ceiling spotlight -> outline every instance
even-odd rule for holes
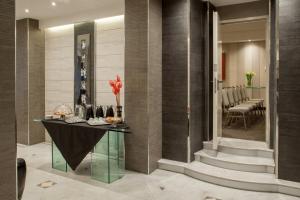
[[[248,42],[251,42],[251,40],[248,40]]]
[[[29,13],[29,9],[25,9],[25,12],[28,13]]]
[[[51,4],[52,6],[56,6],[56,2],[52,2]]]

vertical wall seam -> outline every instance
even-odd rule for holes
[[[150,121],[149,114],[150,109],[149,108],[149,73],[150,62],[149,60],[150,54],[150,50],[149,46],[150,42],[149,36],[150,26],[150,0],[147,0],[147,116],[148,120],[147,129],[147,157],[148,155],[147,162],[147,174],[151,173],[150,172],[150,155],[149,132]]]
[[[187,160],[188,164],[191,160],[191,156],[190,155],[191,151],[190,136],[190,116],[191,112],[190,95],[190,80],[190,55],[191,50],[190,49],[191,31],[191,2],[192,1],[188,0],[187,3],[188,8],[186,9],[188,10],[187,15],[188,32],[187,39],[187,88],[188,86],[187,91],[188,95],[187,96],[187,112],[188,124],[188,128],[187,147]]]
[[[29,34],[30,30],[29,29],[29,20],[27,17],[26,21],[27,29],[27,145],[30,145],[30,131],[29,124],[30,118],[29,120],[30,114],[30,101],[30,88],[29,86],[30,82],[29,78],[30,76],[29,63],[30,65],[29,58],[30,60],[29,52],[30,48],[29,39],[30,41]]]

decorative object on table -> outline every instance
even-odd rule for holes
[[[93,107],[91,104],[87,104],[86,106],[85,104],[86,110],[86,114],[85,119],[88,120],[91,118],[94,118],[94,114]]]
[[[82,105],[78,104],[75,106],[75,116],[76,116],[82,119],[85,119],[86,113],[86,107]]]
[[[108,124],[104,118],[90,118],[87,122],[88,124],[92,126],[103,125],[108,125],[109,123]]]
[[[252,80],[255,75],[256,75],[255,72],[251,71],[252,72],[246,72],[245,76],[246,76],[247,83],[247,87],[251,87],[252,85]]]
[[[116,107],[117,111],[116,109],[117,115],[117,117],[122,118],[122,106],[118,106]]]
[[[58,106],[54,109],[54,115],[58,115],[60,118],[60,120],[65,120],[66,116],[71,115],[73,113],[71,108],[67,105],[63,104]]]
[[[104,107],[100,106],[96,108],[96,117],[99,118],[101,117],[102,119],[104,117],[104,113],[103,108]]]
[[[69,118],[65,120],[65,122],[70,124],[77,123],[85,122],[87,121],[83,119],[78,116],[72,116],[74,117],[69,117]]]
[[[109,117],[114,117],[114,111],[112,106],[108,106],[106,110],[106,115],[104,116]]]
[[[116,98],[117,108],[117,117],[122,118],[122,106],[120,104],[120,91],[122,87],[122,82],[119,75],[117,75],[116,78],[116,80],[110,80],[109,83],[112,88],[112,92],[113,92]]]
[[[108,117],[104,120],[108,123],[111,124],[117,124],[122,122],[122,119],[118,117]]]

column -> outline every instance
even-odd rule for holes
[[[0,121],[1,119],[0,128],[0,154],[1,162],[0,166],[1,170],[0,177],[0,183],[1,187],[0,194],[0,199],[12,200],[16,200],[16,152],[15,109],[15,0],[1,0],[0,3],[0,56],[1,63],[0,72],[0,88],[1,92],[0,105]]]
[[[131,134],[126,134],[126,168],[148,174],[157,168],[157,161],[161,158],[162,138],[162,88],[161,79],[162,75],[161,44],[162,25],[161,18],[161,0],[125,0],[125,106],[126,120],[132,132]]]

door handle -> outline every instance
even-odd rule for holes
[[[220,84],[224,82],[222,80],[218,80],[217,83],[217,90],[220,90]]]
[[[214,78],[214,93],[216,93],[218,88],[217,84],[218,86],[217,81],[217,80],[218,79]]]

